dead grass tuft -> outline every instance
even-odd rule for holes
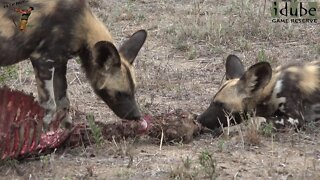
[[[189,157],[188,156],[184,159],[182,159],[182,164],[180,164],[175,168],[171,170],[170,174],[170,178],[173,179],[215,179],[217,175],[216,168],[217,166],[216,161],[213,157],[213,155],[206,150],[200,153],[198,157],[198,160],[193,160]]]

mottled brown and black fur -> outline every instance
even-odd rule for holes
[[[133,66],[132,64],[138,53],[145,41],[147,35],[146,31],[141,30],[132,35],[118,50],[114,45],[112,37],[106,27],[92,13],[86,0],[30,0],[16,6],[17,8],[28,7],[34,8],[28,20],[28,24],[25,31],[21,32],[17,26],[21,15],[14,11],[15,6],[11,7],[5,5],[11,1],[3,1],[0,8],[0,66],[5,66],[17,63],[26,59],[30,59],[34,68],[37,82],[39,100],[43,107],[47,108],[47,116],[44,122],[49,123],[53,115],[56,111],[68,111],[69,107],[69,101],[67,95],[66,71],[68,59],[75,56],[79,56],[87,76],[94,90],[120,118],[135,120],[140,118],[140,112],[134,97],[135,87],[135,78]]]
[[[279,128],[288,125],[292,125],[295,127],[302,127],[306,122],[320,120],[320,60],[299,65],[295,64],[279,67],[272,71],[270,64],[266,62],[261,62],[251,66],[246,72],[238,56],[229,55],[226,62],[226,74],[227,80],[215,95],[208,109],[198,117],[199,122],[212,129],[235,123],[240,123],[246,114],[254,114],[265,118]],[[233,115],[232,119],[229,115]]]

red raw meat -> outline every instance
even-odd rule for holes
[[[12,90],[6,87],[0,88],[0,159],[15,158],[31,153],[40,152],[45,149],[57,147],[67,139],[71,131],[59,127],[63,115],[59,114],[56,114],[55,118],[49,126],[50,131],[43,133],[43,125],[44,109],[35,101],[33,96],[18,91]]]

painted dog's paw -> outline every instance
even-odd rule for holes
[[[47,111],[45,114],[44,118],[43,119],[43,131],[45,132],[50,130],[50,126],[54,118],[56,113],[52,111]]]
[[[61,123],[61,127],[67,129],[71,129],[73,124],[72,118],[70,114],[68,113],[67,113]]]
[[[53,111],[55,112],[49,111],[47,112],[43,119],[43,130],[44,132],[52,130],[55,130],[59,128],[64,129],[71,129],[72,127],[72,119],[68,111],[59,110],[61,111]]]

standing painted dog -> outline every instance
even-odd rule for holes
[[[30,58],[34,69],[37,85],[39,101],[46,110],[45,124],[49,124],[55,113],[60,111],[69,112],[69,100],[67,96],[67,87],[66,72],[68,59],[75,56],[79,56],[87,77],[96,93],[113,111],[118,117],[130,120],[136,120],[140,119],[140,112],[135,99],[135,79],[133,66],[132,64],[138,53],[145,41],[147,34],[143,29],[135,33],[117,50],[113,43],[113,40],[107,28],[94,16],[85,0],[29,0],[22,3],[17,3],[1,4],[0,11],[0,66],[5,66],[14,64],[24,60]],[[19,21],[21,15],[13,10],[22,7],[33,7],[32,13],[28,18],[28,23],[24,31],[21,32],[16,22]],[[67,123],[69,118],[65,118]]]
[[[261,62],[251,66],[246,72],[238,56],[232,55],[228,55],[226,63],[226,81],[221,87],[215,95],[209,107],[198,117],[198,121],[203,125],[212,129],[228,125],[228,116],[232,114],[231,123],[240,123],[245,115],[255,113],[256,116],[265,117],[267,121],[272,122],[278,129],[287,125],[297,127],[302,127],[306,122],[320,120],[320,60],[300,65],[295,64],[279,67],[274,71],[272,71],[270,64],[266,62]]]

